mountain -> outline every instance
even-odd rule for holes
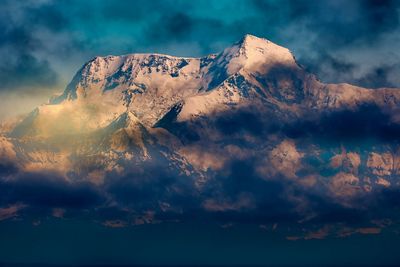
[[[399,185],[400,161],[399,146],[400,126],[399,122],[400,90],[393,88],[368,89],[346,84],[325,84],[304,69],[289,50],[263,38],[247,35],[220,53],[198,58],[187,58],[156,54],[132,54],[120,56],[97,57],[85,64],[77,73],[61,95],[51,98],[49,103],[38,107],[23,120],[1,137],[0,160],[11,163],[22,172],[52,172],[70,181],[83,180],[101,187],[123,178],[138,181],[147,180],[146,185],[151,187],[153,206],[173,208],[174,196],[184,194],[200,196],[203,209],[211,211],[239,210],[257,206],[264,197],[258,190],[259,181],[288,181],[295,186],[328,198],[344,206],[353,206],[352,198],[380,189]],[[218,188],[215,194],[208,194],[210,188]],[[240,180],[238,187],[231,186]]]

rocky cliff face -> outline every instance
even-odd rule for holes
[[[259,205],[262,193],[252,187],[262,181],[273,182],[279,180],[290,181],[290,185],[325,197],[344,206],[354,206],[352,198],[384,188],[399,186],[399,143],[400,135],[399,112],[400,90],[387,88],[373,90],[345,84],[325,84],[299,66],[289,50],[262,38],[246,35],[242,40],[220,53],[200,58],[184,58],[155,54],[135,54],[120,56],[96,57],[81,68],[62,94],[51,99],[48,104],[39,107],[0,139],[1,145],[0,156],[4,162],[12,162],[16,169],[26,172],[53,171],[68,181],[85,180],[100,188],[116,177],[133,177],[130,179],[153,181],[155,187],[160,186],[160,177],[174,177],[174,182],[163,184],[154,203],[163,203],[162,207],[172,207],[171,199],[174,194],[190,187],[189,193],[197,196],[202,209],[214,211],[253,209]],[[301,212],[308,215],[314,212],[304,208]],[[218,188],[217,193],[210,195],[210,188]],[[238,188],[231,186],[241,180]]]

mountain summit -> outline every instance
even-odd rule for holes
[[[223,54],[229,58],[234,59],[234,63],[230,62],[232,65],[230,71],[227,72],[233,75],[238,69],[233,66],[236,62],[238,67],[256,71],[260,71],[259,70],[260,65],[265,68],[269,66],[273,66],[275,64],[280,64],[290,66],[295,66],[296,64],[294,57],[288,49],[280,46],[266,39],[247,34],[235,45],[226,49]]]

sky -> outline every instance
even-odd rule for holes
[[[247,33],[266,38],[291,50],[302,65],[325,82],[345,82],[371,88],[386,87],[400,87],[400,52],[397,48],[400,39],[400,1],[380,0],[347,1],[343,0],[309,1],[305,0],[218,0],[191,1],[179,0],[150,1],[140,0],[135,1],[75,0],[33,0],[21,1],[3,0],[0,4],[0,81],[0,117],[4,118],[28,112],[54,94],[62,92],[75,73],[85,62],[98,55],[117,55],[131,53],[155,52],[181,56],[202,56],[220,51],[238,40]]]

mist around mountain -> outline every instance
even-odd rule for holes
[[[51,217],[61,219],[82,218],[113,228],[165,223],[203,222],[229,227],[243,224],[256,226],[267,231],[280,231],[289,240],[325,238],[398,231],[400,152],[399,148],[400,128],[400,90],[395,88],[368,89],[346,84],[324,84],[300,65],[289,50],[263,38],[247,35],[220,53],[198,58],[186,58],[157,54],[137,54],[97,57],[83,65],[62,94],[52,97],[47,104],[38,107],[23,119],[3,125],[0,140],[0,221]]]

